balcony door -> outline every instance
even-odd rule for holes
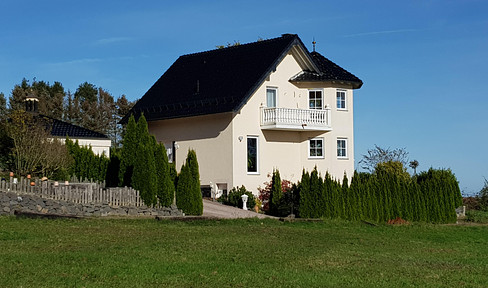
[[[269,108],[276,108],[277,106],[277,88],[273,87],[267,87],[266,92],[266,106]]]

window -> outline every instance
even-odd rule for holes
[[[346,91],[344,90],[337,90],[336,94],[337,96],[337,109],[345,110],[346,108]]]
[[[166,149],[166,153],[168,158],[168,161],[169,163],[173,163],[175,159],[174,160],[175,154],[174,156],[175,146],[175,142],[173,141],[174,142],[169,142],[163,143]]]
[[[267,107],[276,107],[277,105],[277,88],[272,88],[268,87],[266,90],[266,99]]]
[[[322,91],[318,90],[310,90],[309,93],[309,109],[323,109],[323,102]]]
[[[247,139],[247,170],[248,174],[257,174],[258,172],[258,137],[254,136],[248,136]]]
[[[324,158],[324,142],[323,138],[315,138],[309,140],[309,158]]]
[[[340,158],[347,158],[347,139],[337,139],[337,157]]]

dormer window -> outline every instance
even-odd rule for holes
[[[309,109],[323,109],[323,94],[321,90],[309,90]]]

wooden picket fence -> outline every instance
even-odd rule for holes
[[[17,179],[10,176],[10,182],[3,178],[0,182],[0,192],[13,192],[19,194],[26,194],[35,195],[42,198],[57,200],[62,200],[68,202],[83,204],[91,204],[104,203],[113,206],[132,206],[139,207],[144,205],[138,191],[130,187],[126,187],[104,188],[103,184],[88,182],[81,182],[77,183],[50,181],[51,180],[42,181],[39,179],[34,180],[23,178]]]

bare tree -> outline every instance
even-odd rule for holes
[[[361,168],[366,170],[370,172],[373,172],[378,164],[387,162],[392,161],[396,161],[402,163],[403,166],[407,166],[408,162],[408,153],[405,148],[399,148],[393,149],[387,148],[383,148],[375,144],[375,148],[367,150],[367,154],[362,155],[362,159],[359,162]]]
[[[414,160],[410,162],[409,165],[414,171],[414,175],[416,175],[416,169],[419,165],[419,162],[416,160]]]
[[[32,115],[24,111],[19,110],[10,113],[10,121],[6,126],[7,135],[12,139],[13,147],[11,150],[11,154],[13,161],[13,168],[19,174],[23,175],[30,174],[51,176],[53,173],[62,168],[67,168],[72,161],[65,146],[57,139],[53,139],[49,132],[49,120],[42,118],[35,119]]]

